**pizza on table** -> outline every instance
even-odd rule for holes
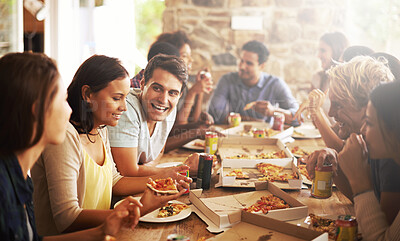
[[[181,203],[169,203],[164,206],[160,208],[158,213],[157,217],[162,218],[173,216],[178,214],[182,211],[188,208],[189,206],[185,204]]]
[[[268,211],[272,210],[289,208],[291,206],[290,205],[280,198],[273,195],[274,194],[268,194],[270,195],[260,197],[260,200],[257,200],[257,202],[249,207],[243,209],[244,211],[254,213],[261,212],[265,214],[269,212]]]
[[[297,179],[299,178],[296,172],[290,172],[292,173],[284,172],[284,167],[267,163],[259,163],[256,165],[258,170],[263,174],[263,177],[262,177],[257,180],[262,181],[279,181],[286,182],[290,179]]]
[[[179,192],[176,185],[175,181],[172,178],[168,177],[170,178],[162,179],[158,179],[150,181],[147,184],[148,187],[152,190],[159,193],[170,194],[174,194]]]

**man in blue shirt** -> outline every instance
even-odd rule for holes
[[[261,71],[265,68],[269,52],[265,45],[258,41],[253,40],[244,44],[240,57],[239,72],[232,72],[222,76],[212,96],[208,111],[213,117],[216,124],[223,124],[227,123],[227,118],[230,112],[240,113],[242,120],[263,120],[269,122],[275,111],[285,114],[285,123],[294,125],[298,124],[293,119],[294,114],[298,108],[298,104],[286,83],[281,79]],[[244,107],[251,102],[249,109]]]

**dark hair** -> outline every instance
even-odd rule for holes
[[[374,52],[375,51],[370,48],[366,46],[356,45],[355,46],[351,46],[345,49],[342,55],[342,57],[343,61],[347,62],[351,60],[353,58],[357,56],[371,56]]]
[[[339,32],[333,32],[331,33],[327,33],[321,36],[320,41],[322,41],[328,45],[329,45],[332,50],[332,59],[338,62],[343,52],[347,47],[348,45],[348,41],[346,37],[343,33]]]
[[[180,57],[170,55],[158,54],[151,59],[147,65],[144,72],[144,80],[146,85],[151,78],[152,78],[154,70],[158,68],[160,68],[174,75],[182,84],[181,92],[186,87],[188,78],[188,74],[186,65]]]
[[[151,47],[148,53],[148,55],[147,60],[150,61],[150,59],[154,57],[155,55],[160,54],[170,55],[177,56],[179,57],[180,55],[179,51],[176,47],[171,44],[167,42],[155,42]]]
[[[255,53],[258,55],[258,63],[261,64],[265,63],[267,60],[269,56],[269,51],[265,45],[261,42],[254,40],[248,42],[243,45],[242,50],[243,50]]]
[[[394,81],[400,81],[400,61],[394,56],[390,54],[382,52],[376,52],[371,55],[373,58],[378,59],[383,57],[387,61],[387,65],[391,71],[395,78]]]
[[[389,83],[380,85],[373,90],[370,95],[370,100],[376,110],[376,112],[381,129],[381,132],[385,134],[392,133],[396,138],[399,143],[400,141],[400,109],[398,105],[400,102],[400,82],[393,82]],[[383,127],[382,121],[384,125],[384,129]]]
[[[95,93],[107,87],[109,83],[117,79],[121,79],[129,76],[127,70],[123,67],[118,59],[109,57],[102,55],[94,55],[84,62],[83,62],[75,74],[71,83],[68,88],[68,96],[67,100],[72,110],[70,121],[79,133],[87,134],[89,139],[89,133],[94,127],[94,121],[92,111],[90,105],[82,98],[82,86],[89,85],[91,93]]]
[[[159,35],[156,41],[153,45],[158,42],[167,42],[173,45],[179,50],[186,44],[191,45],[191,42],[188,37],[186,33],[180,30],[178,30],[178,31],[170,33],[163,33]]]
[[[0,112],[3,116],[0,119],[0,153],[5,154],[13,153],[31,147],[38,143],[44,133],[45,115],[58,89],[58,83],[59,73],[57,68],[55,62],[44,54],[30,53],[10,53],[3,56],[0,60],[0,84],[3,90],[0,96]],[[32,110],[34,103],[36,106],[35,110]]]

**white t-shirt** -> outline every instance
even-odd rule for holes
[[[167,118],[162,121],[156,123],[155,129],[151,138],[147,124],[146,115],[142,105],[139,100],[138,95],[141,91],[140,89],[132,89],[127,98],[127,111],[122,114],[117,126],[114,127],[108,126],[109,135],[109,139],[111,147],[124,147],[128,148],[133,147],[138,147],[138,161],[143,152],[146,160],[141,163],[146,163],[155,160],[160,153],[164,146],[175,121],[176,115],[176,108],[174,108]]]

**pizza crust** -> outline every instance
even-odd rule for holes
[[[147,185],[147,187],[154,191],[158,193],[165,194],[175,194],[180,192],[176,189],[174,190],[170,190],[162,191],[164,190],[159,190],[155,188],[149,183],[145,184]]]
[[[245,106],[243,110],[245,111],[253,108],[256,103],[256,101],[252,101],[254,102],[251,102],[245,105]]]

